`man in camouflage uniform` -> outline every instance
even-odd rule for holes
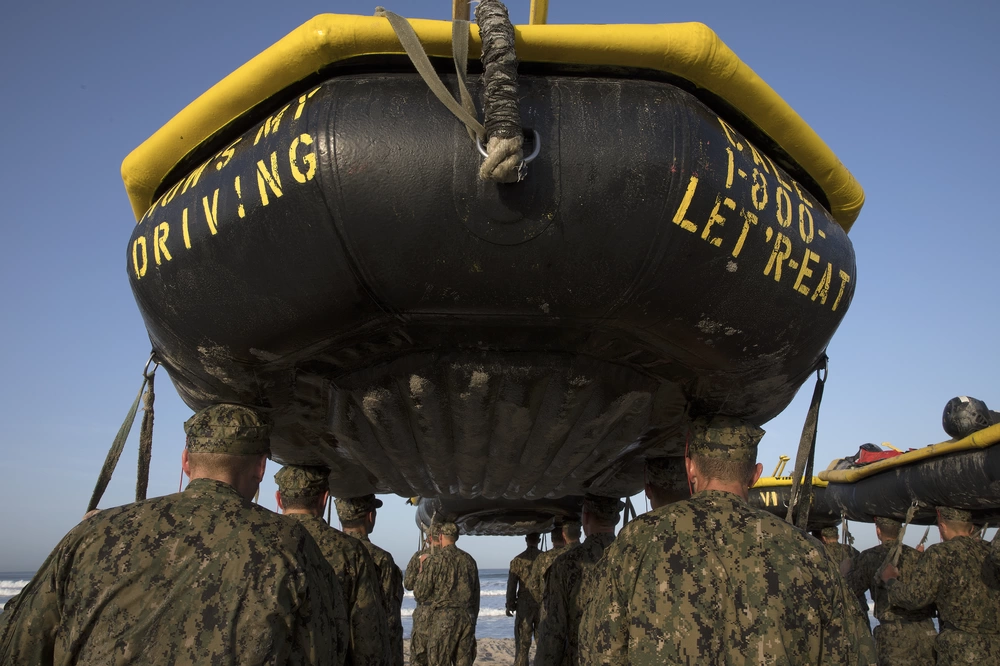
[[[506,615],[510,618],[516,611],[515,634],[515,655],[514,666],[527,666],[532,637],[537,627],[539,610],[538,602],[529,586],[533,563],[540,554],[539,548],[540,534],[532,533],[525,536],[527,548],[510,562],[506,598]]]
[[[935,663],[934,643],[937,633],[932,620],[934,613],[933,606],[912,611],[889,605],[888,600],[888,591],[877,574],[897,546],[902,546],[897,564],[902,571],[908,571],[920,554],[914,549],[898,542],[902,523],[891,518],[875,517],[876,535],[880,544],[864,551],[854,558],[846,576],[849,585],[854,593],[863,599],[865,591],[869,590],[875,604],[874,615],[880,624],[873,630],[879,666],[922,666]]]
[[[904,569],[903,577],[890,562],[880,574],[888,589],[888,602],[894,606],[914,610],[935,604],[939,615],[940,632],[936,641],[937,665],[942,666],[957,664],[1000,665],[1000,579],[997,568],[990,563],[990,546],[980,538],[968,512],[947,507],[938,507],[938,524],[942,542],[931,546]]]
[[[192,480],[183,492],[104,510],[80,523],[64,537],[8,612],[11,616],[0,638],[0,663],[36,666],[46,664],[106,665],[127,664],[343,664],[348,642],[347,618],[340,588],[312,538],[302,528],[253,503],[268,457],[270,424],[258,412],[242,406],[221,404],[202,409],[186,422],[187,443],[181,459],[183,472]]]
[[[727,417],[696,420],[691,426],[686,470],[693,492],[692,497],[640,515],[623,529],[600,563],[597,585],[581,623],[582,664],[692,664],[870,665],[875,663],[874,647],[866,624],[847,586],[818,541],[770,514],[748,506],[748,489],[761,474],[761,465],[755,464],[757,444],[764,431],[751,424]]]
[[[414,593],[415,599],[426,606],[424,625],[427,631],[426,642],[427,662],[429,666],[473,666],[476,654],[475,630],[480,606],[480,594],[478,568],[473,558],[455,546],[458,536],[458,528],[453,522],[432,525],[432,537],[436,546],[432,554],[421,555]]]
[[[654,510],[662,506],[690,497],[686,474],[684,466],[684,459],[680,457],[655,457],[646,459],[644,475],[644,489],[651,506]]]
[[[401,607],[404,593],[402,573],[390,553],[372,543],[369,537],[375,526],[377,510],[384,504],[373,494],[351,498],[340,498],[336,500],[336,508],[344,533],[360,541],[368,551],[374,563],[381,590],[388,625],[391,666],[403,666],[403,633],[401,621]]]
[[[583,544],[568,550],[555,559],[546,575],[544,596],[538,634],[535,663],[539,666],[556,666],[560,664],[575,666],[579,663],[578,644],[580,619],[590,596],[592,582],[588,577],[605,550],[615,538],[614,531],[623,503],[618,499],[587,494],[584,500],[582,512],[582,526],[587,537]]]
[[[426,610],[425,606],[415,599],[415,607],[411,617],[410,658],[410,666],[427,666],[425,615]],[[432,552],[433,540],[429,531],[424,538],[422,549],[415,552],[411,557],[407,565],[403,579],[404,590],[414,591],[421,563],[421,557]]]
[[[540,553],[534,562],[530,574],[529,585],[534,597],[538,602],[540,614],[544,596],[544,580],[549,568],[554,561],[567,547],[566,529],[568,528],[576,536],[572,545],[578,545],[581,529],[579,522],[572,521],[564,525],[555,527],[550,534],[552,546],[548,551]],[[537,624],[536,626],[536,644],[537,640]]]
[[[844,560],[849,559],[853,561],[859,554],[858,550],[852,546],[846,543],[841,543],[839,537],[839,529],[835,526],[829,526],[821,529],[817,536],[822,542],[828,554],[833,562],[840,567]]]
[[[286,465],[274,476],[278,489],[275,495],[278,506],[287,518],[302,525],[314,539],[323,555],[332,568],[342,590],[347,608],[350,627],[350,643],[346,663],[350,666],[385,666],[389,659],[388,626],[374,562],[361,542],[328,525],[322,517],[327,501],[329,470],[325,467]]]

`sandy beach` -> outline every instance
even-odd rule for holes
[[[513,639],[479,638],[477,642],[477,655],[475,664],[488,664],[492,666],[508,666],[513,664],[514,658],[514,643]],[[404,640],[404,666],[409,666],[409,640]],[[534,644],[529,654],[532,660],[534,656]]]

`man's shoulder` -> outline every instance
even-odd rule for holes
[[[363,558],[368,554],[365,546],[361,541],[342,532],[326,523],[322,518],[310,517],[300,522],[306,529],[327,556],[334,554],[356,558]]]
[[[364,541],[363,544],[368,550],[372,558],[380,568],[387,566],[395,567],[396,565],[393,557],[388,551],[376,545],[370,541]]]

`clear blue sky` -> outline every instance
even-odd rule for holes
[[[0,214],[5,252],[0,264],[0,400],[3,483],[0,498],[0,571],[33,570],[83,512],[104,455],[136,391],[150,345],[128,285],[125,248],[134,222],[118,172],[123,157],[202,91],[313,15],[325,12],[372,14],[374,3],[353,1],[53,2],[11,4],[0,24],[0,88],[3,104]],[[999,54],[995,47],[1000,5],[988,2],[955,3],[846,1],[835,3],[702,1],[698,2],[551,0],[550,23],[651,23],[700,21],[710,26],[815,128],[866,188],[868,201],[851,235],[857,253],[858,281],[854,302],[830,348],[830,376],[820,421],[818,467],[868,441],[915,447],[947,438],[939,425],[944,402],[958,394],[973,395],[1000,409],[996,259],[1000,230],[995,196],[1000,133],[996,121]],[[190,414],[162,374],[159,385],[150,495],[177,491],[183,422]],[[812,388],[807,386],[785,412],[769,424],[759,457],[769,473],[781,453],[793,454]],[[417,540],[412,509],[389,497],[374,538],[405,563]],[[503,567],[524,546],[521,539],[466,538],[461,543],[486,567]],[[103,506],[128,502],[133,494],[136,444],[131,440]],[[449,18],[449,0],[398,1],[387,8],[412,17]],[[528,0],[509,0],[515,22],[526,22]],[[261,494],[264,505],[274,507],[271,468]],[[873,544],[872,526],[856,525],[860,546]]]

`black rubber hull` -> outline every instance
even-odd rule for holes
[[[530,501],[520,500],[491,500],[481,497],[473,499],[451,498],[422,499],[417,505],[416,524],[425,532],[433,521],[451,521],[457,524],[461,533],[468,535],[515,536],[551,531],[555,525],[570,520],[580,520],[583,498],[579,496],[568,496],[563,498]]]
[[[913,522],[917,524],[934,524],[936,520],[935,506],[948,506],[970,511],[977,523],[1000,523],[1000,445],[994,445],[984,449],[950,454],[913,463],[894,469],[881,472],[853,483],[830,483],[827,490],[831,502],[844,510],[851,520],[873,522],[875,516],[886,516],[904,520],[913,500],[921,503]]]
[[[547,76],[521,76],[522,123],[540,134],[542,150],[519,185],[497,185],[476,180],[480,158],[462,127],[411,73],[333,77],[253,128],[168,190],[136,227],[127,249],[127,270],[154,347],[185,402],[194,408],[225,400],[267,408],[276,421],[272,447],[279,461],[330,464],[334,493],[394,492],[404,496],[536,499],[582,494],[587,489],[621,497],[642,489],[641,453],[683,454],[682,415],[723,412],[763,424],[786,407],[821,355],[851,302],[856,280],[852,243],[813,196],[699,101],[676,86],[653,81]]]
[[[787,486],[773,486],[750,489],[748,499],[751,506],[769,512],[780,518],[785,519],[791,496],[791,485]],[[839,525],[841,521],[840,507],[832,503],[826,487],[813,486],[813,502],[809,511],[808,529],[812,530],[824,527]]]

